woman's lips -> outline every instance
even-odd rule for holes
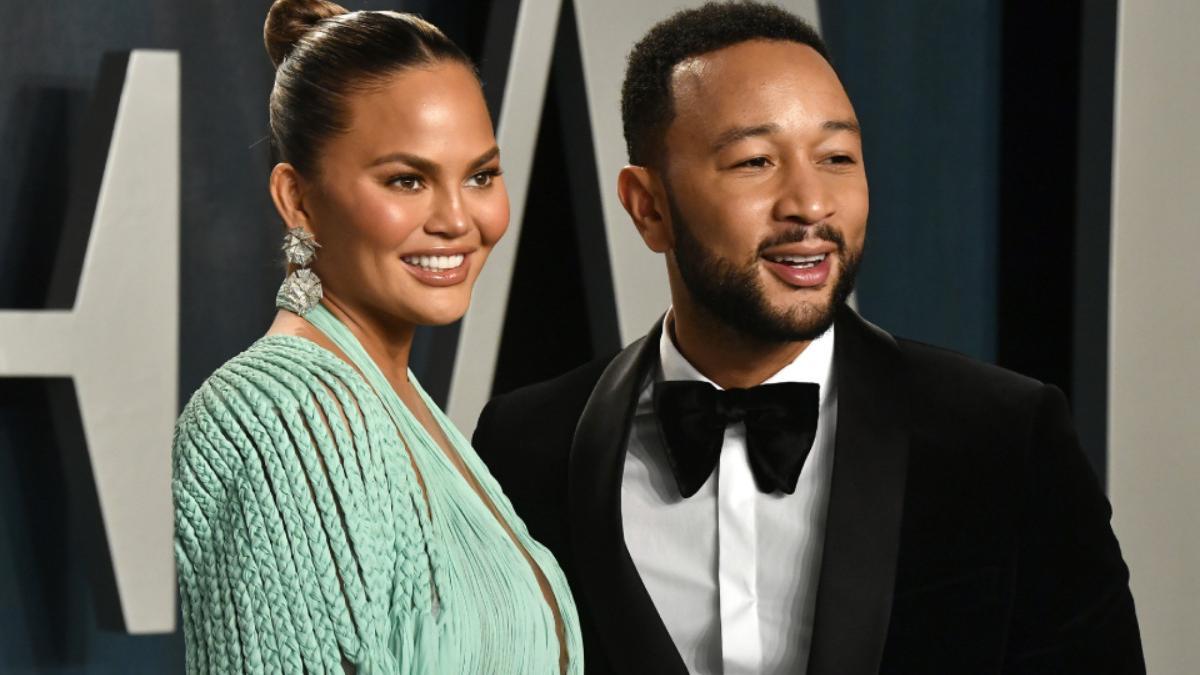
[[[403,256],[401,260],[408,271],[420,282],[430,286],[443,287],[452,286],[461,283],[467,279],[470,267],[470,256],[462,253],[451,255],[431,255]]]
[[[823,259],[818,263],[812,266],[802,267],[775,261],[764,257],[763,261],[769,270],[782,281],[791,286],[799,288],[813,288],[822,286],[829,278],[832,267],[832,254],[825,254]]]

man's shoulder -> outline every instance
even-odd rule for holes
[[[877,377],[875,371],[881,364],[886,371],[895,356],[899,357],[906,386],[911,396],[932,396],[936,401],[944,395],[948,397],[971,395],[1007,398],[1031,395],[1043,389],[1046,385],[1034,379],[949,349],[894,335],[868,321],[847,307],[840,316],[838,327],[838,342],[846,341],[844,352],[846,358],[874,365],[852,368],[858,377]]]
[[[982,394],[989,393],[1002,396],[1034,394],[1045,385],[1038,380],[953,350],[903,338],[896,338],[896,342],[907,363],[909,372],[916,384],[948,390],[965,390]]]
[[[907,366],[909,403],[917,429],[933,430],[954,427],[964,431],[987,429],[1006,435],[1026,429],[1051,388],[1038,380],[951,350],[915,341],[897,338],[897,344]]]

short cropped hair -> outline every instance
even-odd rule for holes
[[[805,20],[776,6],[759,2],[709,2],[697,8],[679,11],[654,26],[634,47],[628,57],[621,102],[624,133],[630,164],[656,167],[662,158],[665,133],[674,117],[671,77],[675,67],[687,59],[747,41],[757,39],[790,41],[810,46],[829,62],[826,46],[815,29]]]

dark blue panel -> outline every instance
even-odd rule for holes
[[[821,3],[822,28],[838,71],[850,95],[862,124],[872,205],[865,260],[857,295],[863,315],[894,333],[958,350],[991,362],[996,354],[996,272],[997,188],[1001,21],[998,1],[940,1],[840,0]]]

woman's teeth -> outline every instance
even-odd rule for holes
[[[813,267],[823,262],[827,254],[821,254],[810,256],[768,256],[767,260],[800,268]]]
[[[408,256],[402,257],[403,261],[410,265],[417,266],[430,271],[444,271],[456,268],[462,265],[466,256],[462,254],[442,256]]]

